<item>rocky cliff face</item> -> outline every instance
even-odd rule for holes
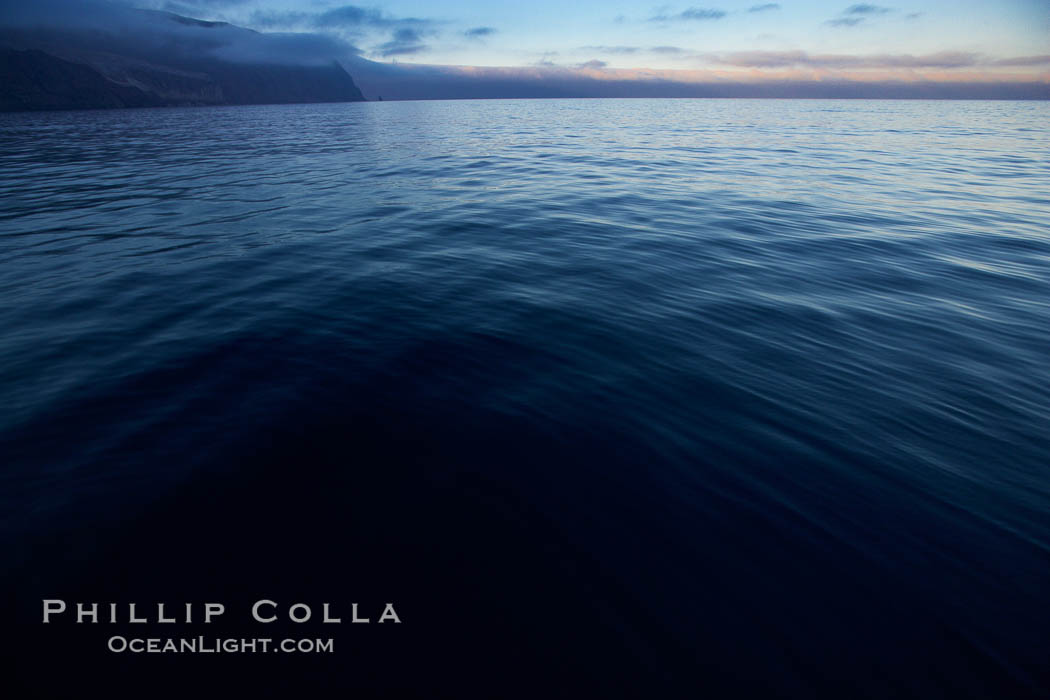
[[[199,22],[171,14],[128,10],[143,29],[137,35],[126,32],[84,31],[38,26],[0,28],[0,111],[161,106],[253,104],[361,101],[365,99],[351,77],[336,60],[316,60],[300,63],[267,55],[267,36],[221,23]],[[229,36],[250,40],[255,53],[249,58],[224,59],[217,50]],[[163,40],[151,40],[150,28]],[[171,25],[176,28],[175,33],[165,33]],[[195,33],[186,35],[186,27]]]
[[[59,59],[37,50],[0,50],[0,110],[7,111],[61,109],[80,109],[158,106],[165,103],[160,98],[137,88],[113,83],[88,66]]]

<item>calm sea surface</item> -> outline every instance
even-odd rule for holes
[[[226,601],[226,633],[275,636],[243,620],[256,599],[348,606],[395,602],[404,624],[292,630],[336,639],[337,651],[296,674],[293,660],[244,656],[220,666],[261,687],[379,689],[498,697],[516,689],[678,696],[979,697],[1039,696],[1050,677],[1050,103],[882,101],[571,100],[377,103],[0,115],[0,495],[5,586],[25,630],[14,656],[25,676],[61,685],[56,653],[82,676],[193,678],[205,661],[105,654],[106,630],[42,628],[39,601]]]

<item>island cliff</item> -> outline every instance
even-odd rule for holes
[[[335,57],[311,56],[309,61],[290,60],[267,35],[223,23],[201,22],[169,13],[127,9],[137,31],[79,31],[39,24],[0,28],[0,111],[110,108],[164,106],[223,105],[362,101],[366,98]]]

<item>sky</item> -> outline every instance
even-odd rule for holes
[[[350,43],[361,56],[378,61],[467,66],[518,67],[551,66],[630,77],[632,71],[751,76],[911,78],[928,76],[965,79],[981,77],[1050,80],[1050,0],[904,0],[899,4],[852,3],[833,0],[766,2],[759,0],[665,4],[587,0],[538,0],[511,2],[492,0],[393,0],[353,6],[337,0],[124,0],[130,4],[168,10],[202,19],[223,20],[262,31],[330,33]]]
[[[908,0],[858,3],[840,0],[717,0],[663,4],[615,0],[382,0],[369,4],[350,4],[339,0],[0,0],[0,24],[69,24],[94,31],[124,23],[124,32],[159,31],[156,40],[164,45],[176,30],[192,43],[202,31],[224,44],[210,50],[224,60],[316,62],[340,60],[369,96],[385,94],[396,99],[513,96],[893,96],[1050,98],[1050,0]],[[163,10],[198,19],[225,22],[262,33],[196,28],[164,21],[146,27],[128,7]]]

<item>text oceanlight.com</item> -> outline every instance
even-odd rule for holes
[[[128,638],[117,635],[109,638],[107,645],[109,651],[119,653],[129,652],[134,653],[260,653],[272,652],[285,653],[333,653],[335,641],[331,638],[312,639],[308,638],[275,640],[271,638],[211,638],[203,636],[182,638]]]

